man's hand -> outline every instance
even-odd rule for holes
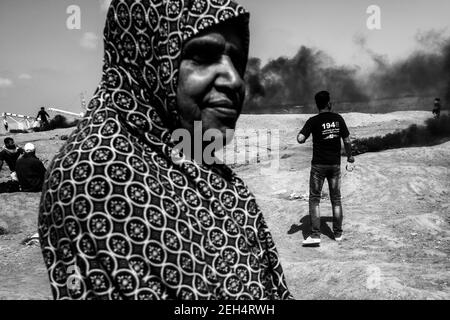
[[[343,139],[345,151],[346,151],[347,158],[347,162],[352,163],[355,161],[354,156],[353,158],[352,152],[351,141],[349,137],[347,137]]]
[[[12,178],[10,179],[17,182],[19,181],[17,175],[17,173],[15,172],[11,172],[10,177]]]
[[[297,140],[299,144],[301,144],[305,143],[306,139],[306,137],[301,133],[300,132],[297,136]]]

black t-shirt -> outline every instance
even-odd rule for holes
[[[17,148],[13,150],[8,150],[10,149],[2,148],[4,149],[0,149],[0,161],[5,161],[12,172],[15,172],[16,162],[20,155],[24,153],[24,150],[21,148]]]
[[[307,139],[311,133],[313,137],[313,153],[312,164],[336,165],[341,163],[341,138],[346,138],[350,135],[346,124],[343,118],[339,114],[331,112],[324,112],[308,119],[300,133],[304,135]]]
[[[50,117],[46,111],[42,110],[40,112],[39,110],[37,117],[35,118],[39,118],[40,116],[41,121],[46,122],[48,122],[47,117]]]
[[[16,164],[17,174],[18,179],[23,191],[26,192],[38,192],[42,190],[42,186],[44,181],[45,175],[46,170],[42,162],[36,157],[32,155],[25,154],[25,155],[18,159]]]

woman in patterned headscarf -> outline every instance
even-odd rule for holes
[[[206,165],[185,156],[174,158],[174,143],[171,138],[175,129],[182,128],[192,132],[192,121],[202,120],[205,127],[221,130],[233,129],[243,102],[243,78],[248,51],[248,13],[239,5],[230,0],[114,0],[109,9],[105,30],[105,57],[102,80],[88,108],[86,116],[54,159],[47,175],[40,206],[39,225],[40,240],[53,294],[56,299],[285,299],[291,297],[287,287],[277,251],[260,210],[244,183],[227,166],[218,164]]]

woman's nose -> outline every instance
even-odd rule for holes
[[[243,79],[240,74],[237,70],[231,58],[227,55],[223,55],[218,65],[217,76],[215,80],[215,84],[220,87],[227,87],[234,90],[241,90],[244,85]]]

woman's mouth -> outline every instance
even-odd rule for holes
[[[229,100],[227,99],[222,99],[224,100],[220,100],[209,102],[205,104],[204,104],[202,109],[208,109],[213,112],[225,117],[234,117],[238,116],[238,112],[235,105]]]

